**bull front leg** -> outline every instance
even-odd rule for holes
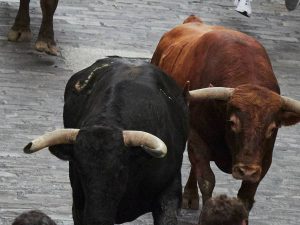
[[[198,182],[199,187],[202,195],[202,206],[204,205],[206,201],[212,197],[212,195],[215,185],[215,176],[210,166],[209,161],[199,166],[199,164],[197,165],[196,174]]]
[[[183,197],[182,202],[182,208],[185,209],[192,209],[196,210],[199,209],[199,198],[197,182],[196,173],[194,168],[192,164],[190,171],[189,177],[184,189]]]
[[[262,161],[262,171],[261,176],[259,181],[255,183],[252,183],[248,181],[242,181],[241,187],[240,188],[238,192],[238,198],[242,200],[245,206],[249,213],[252,208],[254,204],[255,200],[254,199],[255,194],[260,182],[264,177],[267,173],[270,167],[272,160],[272,148],[270,148],[269,152],[268,150]],[[274,143],[275,142],[271,143],[273,145]]]
[[[177,216],[180,206],[182,194],[181,175],[180,171],[179,170],[179,175],[175,178],[171,185],[164,191],[156,203],[152,212],[153,217],[154,221],[154,225],[178,225]]]
[[[54,39],[53,20],[53,16],[58,4],[58,0],[40,0],[41,7],[43,16],[41,25],[37,41],[36,40],[35,46],[36,50],[52,55],[58,55],[58,49],[56,45],[56,43]]]
[[[212,193],[215,186],[215,177],[213,172],[210,166],[210,155],[208,147],[206,144],[196,132],[192,130],[189,137],[188,146],[188,152],[190,161],[192,166],[189,179],[184,190],[183,197],[183,208],[187,208],[198,209],[199,207],[199,198],[198,196],[197,181],[202,195],[202,204],[204,204],[208,199],[212,197]]]
[[[78,173],[74,164],[71,160],[69,163],[69,171],[70,181],[72,189],[73,204],[72,207],[72,213],[74,224],[75,225],[84,225],[83,220],[83,216],[85,204],[84,193],[82,187],[82,185],[78,176]]]
[[[30,0],[20,0],[19,10],[15,19],[14,25],[13,25],[8,33],[8,40],[11,41],[15,42],[20,41],[30,41],[32,36],[30,28],[30,23],[29,6]]]
[[[242,184],[238,192],[238,198],[243,202],[245,206],[249,213],[252,208],[255,201],[254,198],[257,188],[259,184],[259,182],[257,183],[253,183],[246,181],[242,181]]]

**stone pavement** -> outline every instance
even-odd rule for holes
[[[31,26],[34,40],[29,43],[7,43],[6,34],[14,20],[18,7],[18,0],[0,0],[0,173],[0,225],[9,225],[15,216],[25,210],[41,209],[53,218],[60,225],[72,225],[71,210],[71,195],[68,174],[68,164],[53,157],[46,151],[31,155],[23,154],[22,149],[28,141],[45,132],[62,127],[62,112],[64,87],[69,77],[77,71],[89,65],[97,59],[107,55],[118,55],[130,57],[149,58],[163,33],[183,21],[189,14],[195,14],[208,23],[228,26],[254,36],[264,45],[269,54],[283,94],[300,100],[300,8],[292,12],[285,10],[284,0],[254,0],[252,4],[253,14],[251,18],[247,18],[234,11],[233,0],[88,0],[61,0],[54,17],[55,37],[62,53],[58,58],[33,51],[34,41],[37,36],[41,20],[41,11],[37,0],[31,2]],[[262,182],[257,192],[255,205],[250,215],[250,224],[263,225],[298,225],[300,220],[300,125],[280,129],[275,148],[273,162],[269,172]],[[214,167],[217,183],[214,193],[226,193],[234,197],[238,189],[240,182],[234,180]],[[185,210],[180,217],[181,224],[196,224],[198,212]],[[139,224],[144,225],[153,224],[152,215],[148,214],[127,225]],[[184,185],[187,178],[190,165],[185,154],[185,159],[182,170]]]

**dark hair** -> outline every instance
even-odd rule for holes
[[[56,223],[48,216],[44,213],[38,210],[30,210],[32,211],[23,212],[22,214],[15,218],[14,223],[13,221],[12,225],[56,225]]]
[[[244,205],[239,199],[235,198],[230,198],[225,195],[222,195],[215,197],[208,200],[203,207],[201,212],[199,221],[201,225],[241,225],[243,221],[243,220],[247,220],[248,214],[248,213]]]

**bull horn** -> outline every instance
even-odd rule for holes
[[[190,99],[191,101],[196,100],[203,100],[207,99],[216,100],[227,100],[231,97],[234,90],[234,88],[220,87],[211,87],[207,88],[204,88],[190,91]]]
[[[300,114],[300,101],[294,100],[294,99],[283,96],[281,96],[282,102],[282,108],[287,111],[293,112],[299,114]]]
[[[143,148],[146,152],[153,156],[153,157],[160,158],[164,157],[167,153],[167,148],[165,144],[162,140],[155,136],[149,133],[141,131],[125,130],[123,132],[123,137],[125,145],[130,147],[131,146],[139,146]]]
[[[29,143],[24,147],[24,153],[30,154],[40,150],[47,147],[60,144],[72,144],[75,142],[79,129],[59,129],[45,134],[35,139]]]

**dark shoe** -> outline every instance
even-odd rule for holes
[[[296,9],[300,2],[300,0],[285,0],[285,4],[287,9],[290,11],[294,10]]]

